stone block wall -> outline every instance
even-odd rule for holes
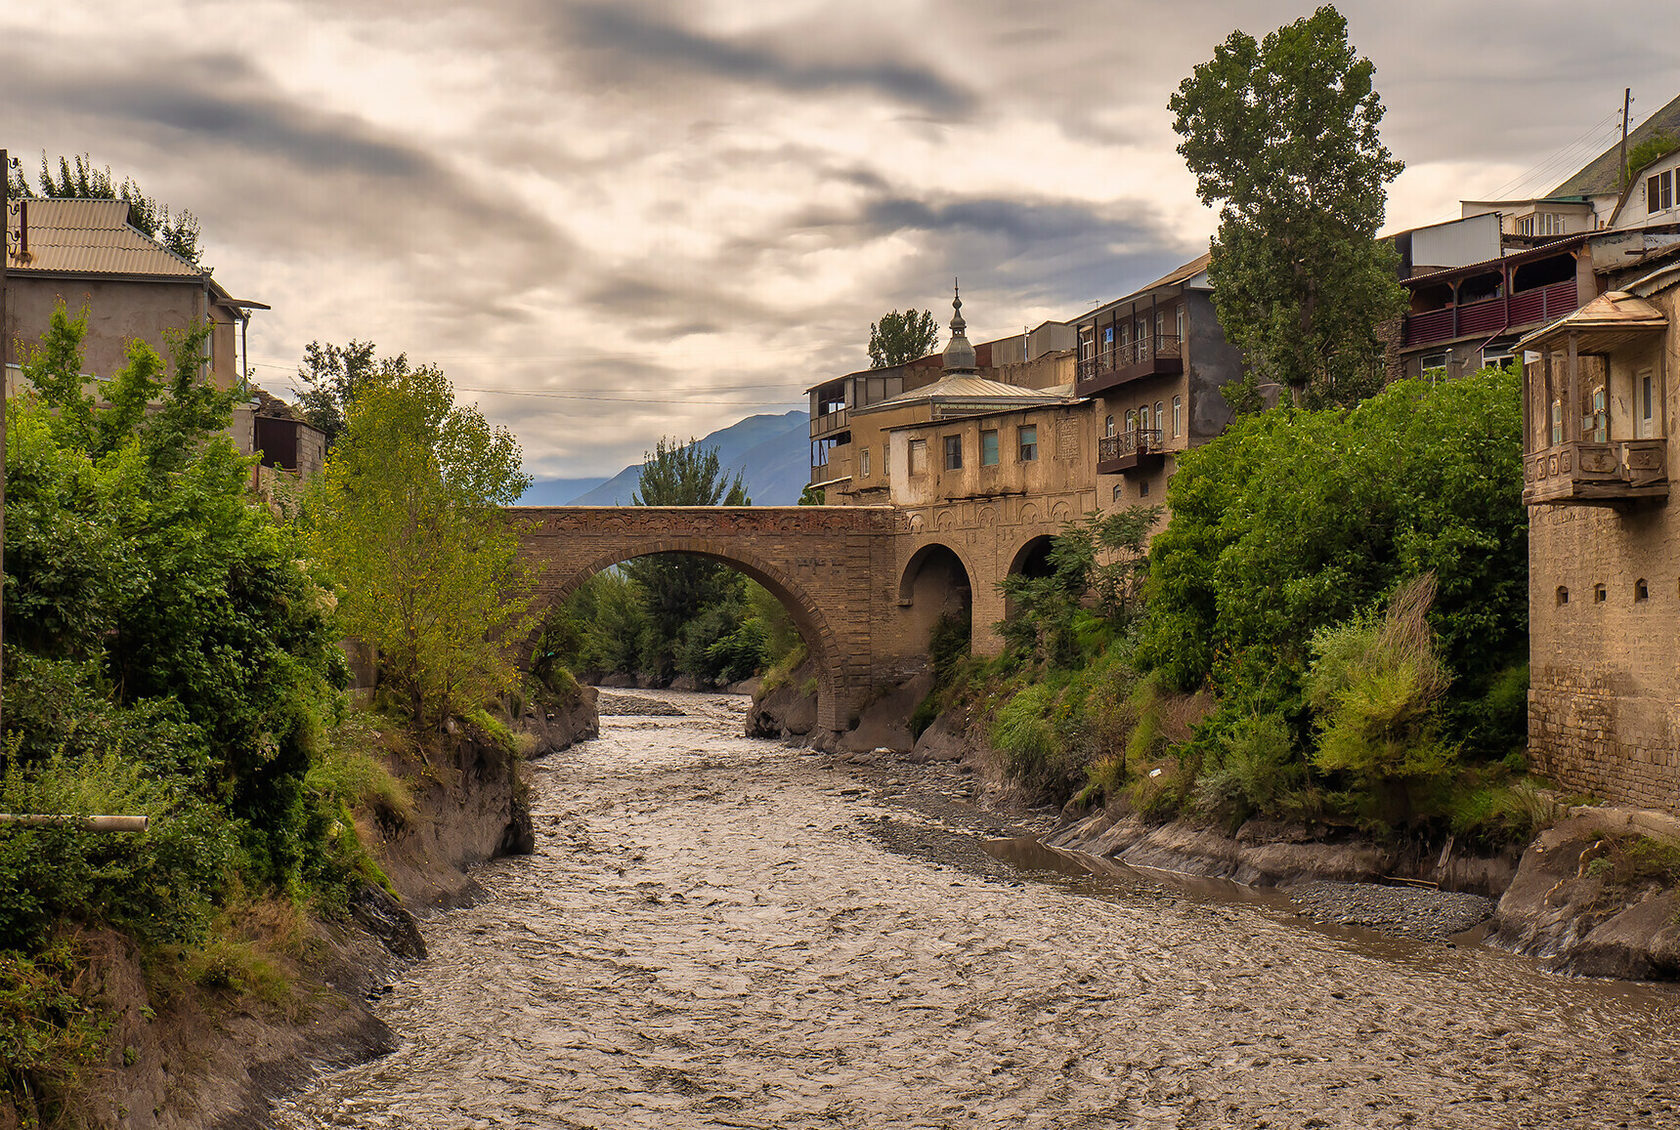
[[[1615,802],[1680,812],[1680,527],[1664,505],[1634,509],[1557,505],[1530,509],[1530,644],[1529,747],[1532,766],[1564,786]]]

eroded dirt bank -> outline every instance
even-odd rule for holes
[[[530,850],[532,831],[522,766],[496,743],[458,730],[442,755],[414,779],[415,817],[402,828],[385,827],[371,816],[359,821],[361,833],[402,901],[376,888],[366,887],[352,900],[346,922],[305,923],[278,907],[252,924],[278,951],[280,983],[246,995],[206,986],[171,968],[143,970],[140,956],[127,940],[104,931],[84,936],[93,958],[88,974],[93,997],[114,1017],[109,1057],[98,1071],[79,1117],[101,1128],[255,1128],[269,1126],[270,1102],[323,1071],[376,1058],[398,1046],[396,1036],[370,1005],[386,993],[395,974],[427,952],[415,916],[470,901],[476,889],[473,868],[499,855]],[[541,757],[596,734],[595,691],[585,687],[574,700],[530,710],[519,723],[524,747]],[[16,1115],[0,1110],[0,1130],[17,1126]],[[229,979],[248,979],[249,971],[230,963]]]

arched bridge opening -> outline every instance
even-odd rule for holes
[[[877,624],[886,619],[887,594],[878,580],[892,569],[894,513],[884,508],[756,507],[514,507],[507,512],[521,527],[526,558],[539,570],[538,601],[547,607],[559,604],[590,577],[621,562],[657,554],[690,554],[724,563],[756,581],[784,605],[805,642],[818,670],[818,725],[836,731],[845,729],[877,681]]]

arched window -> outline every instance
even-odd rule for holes
[[[1113,414],[1109,414],[1106,418],[1105,425],[1105,436],[1113,436],[1115,433],[1115,418]]]
[[[1569,589],[1565,586],[1558,586],[1556,590],[1556,604],[1561,606],[1569,603]]]
[[[1649,596],[1647,581],[1642,578],[1636,580],[1634,588],[1634,601],[1641,602],[1648,600]]]

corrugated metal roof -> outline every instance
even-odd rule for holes
[[[1550,197],[1577,195],[1582,196],[1618,193],[1620,185],[1620,140],[1549,193]],[[1651,115],[1627,136],[1627,149],[1630,153],[1641,142],[1660,131],[1680,137],[1680,97],[1676,97]]]
[[[132,276],[202,278],[206,272],[127,223],[129,204],[123,200],[72,199],[31,199],[10,202],[5,229],[9,271],[55,271]]]

